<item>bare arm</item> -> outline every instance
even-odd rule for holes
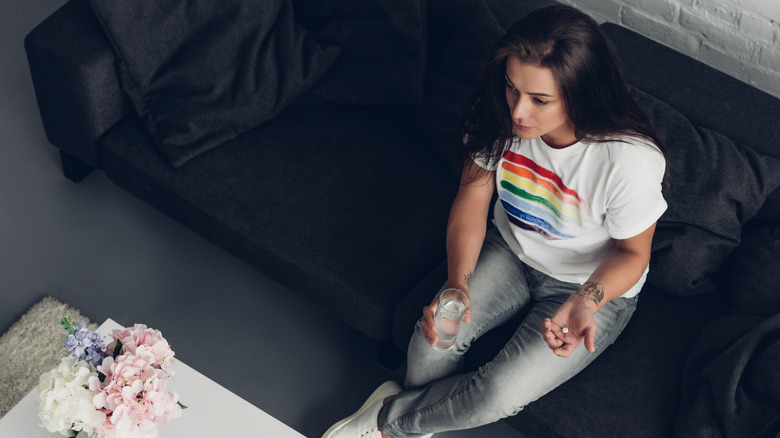
[[[648,265],[650,259],[652,238],[654,234],[655,223],[646,230],[638,235],[628,239],[618,240],[615,247],[608,256],[599,266],[584,285],[573,297],[587,305],[594,313],[609,301],[622,295],[630,289],[639,279]]]
[[[448,286],[468,291],[469,281],[475,265],[484,240],[491,201],[495,185],[495,173],[492,172],[474,181],[462,184],[454,201],[451,209],[447,229]],[[478,170],[477,165],[469,161],[463,171],[463,181],[470,181]]]
[[[586,283],[561,306],[552,318],[545,319],[542,324],[541,331],[551,349],[560,356],[567,357],[584,339],[586,350],[593,352],[596,328],[592,315],[612,299],[619,297],[629,290],[641,277],[650,260],[651,244],[655,229],[655,223],[646,230],[638,235],[628,239],[618,240],[615,247],[607,257],[592,274]],[[567,326],[569,333],[564,334],[561,329]]]
[[[448,274],[447,286],[460,289],[469,294],[469,282],[478,258],[485,236],[491,200],[495,189],[495,173],[491,172],[480,176],[476,178],[479,167],[471,161],[467,161],[463,171],[461,186],[451,208],[447,229],[447,252]],[[424,309],[422,323],[426,338],[432,345],[436,343],[435,324],[433,318],[436,308],[437,302],[434,298],[433,303]],[[471,316],[470,306],[464,315],[463,322],[470,322]]]

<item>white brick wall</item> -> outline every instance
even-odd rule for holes
[[[560,2],[572,5],[588,13],[600,22],[607,21],[618,23],[650,38],[673,48],[775,96],[780,97],[780,0],[559,0]]]

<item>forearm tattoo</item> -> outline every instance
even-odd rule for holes
[[[584,298],[592,300],[596,305],[600,305],[600,304],[604,297],[604,292],[603,287],[600,287],[600,284],[596,282],[587,282],[575,293]]]
[[[464,283],[468,286],[470,286],[472,277],[473,276],[473,272],[470,272],[464,276]]]

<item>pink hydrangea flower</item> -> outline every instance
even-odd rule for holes
[[[170,371],[170,366],[173,362],[174,353],[169,344],[160,331],[148,328],[145,324],[135,324],[134,326],[121,330],[115,330],[113,334],[114,341],[107,348],[107,354],[111,356],[116,345],[116,339],[122,343],[122,352],[140,356],[147,352],[151,353],[158,364],[166,371]]]
[[[169,392],[166,387],[168,378],[173,374],[169,367],[173,360],[173,352],[167,342],[157,330],[148,329],[145,325],[137,324],[131,328],[114,332],[115,341],[108,346],[108,357],[96,369],[105,376],[102,383],[98,377],[90,378],[89,383],[90,389],[99,393],[93,399],[95,407],[106,413],[106,421],[97,430],[102,433],[113,436],[153,436],[156,432],[156,426],[181,416],[181,406],[178,402],[178,394]],[[117,345],[116,339],[123,345],[115,358],[113,351]]]

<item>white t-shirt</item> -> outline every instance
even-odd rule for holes
[[[665,171],[665,160],[660,151],[651,143],[628,137],[625,142],[619,141],[600,143],[579,142],[562,149],[551,148],[540,139],[522,140],[515,138],[509,150],[495,167],[498,196],[494,211],[494,221],[503,238],[522,261],[533,268],[562,281],[583,284],[614,247],[617,239],[634,237],[649,228],[666,211],[667,205],[662,195],[662,183]],[[639,281],[622,296],[629,297],[636,295],[644,284],[647,268]],[[476,163],[485,168],[485,160],[477,159]]]

